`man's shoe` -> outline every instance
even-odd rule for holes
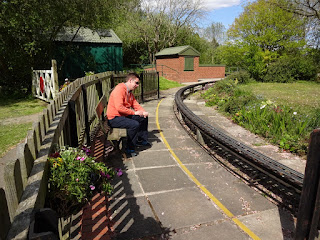
[[[153,145],[151,143],[145,140],[140,142],[139,143],[138,141],[137,146],[145,146],[150,147]]]
[[[133,149],[127,149],[125,150],[127,154],[130,154],[135,153],[135,150]]]

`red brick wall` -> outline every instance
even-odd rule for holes
[[[204,78],[221,78],[225,77],[225,66],[212,66],[204,67],[200,66],[199,69],[198,73],[198,77],[199,79]]]
[[[225,76],[225,66],[221,66],[199,67],[199,57],[194,57],[194,71],[184,71],[184,57],[179,55],[179,58],[173,58],[157,59],[156,62],[157,66],[157,70],[160,74],[160,76],[164,75],[163,76],[170,80],[173,80],[181,83],[184,82],[196,82],[202,78],[221,78]]]

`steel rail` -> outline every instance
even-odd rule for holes
[[[189,90],[188,94],[192,93],[196,87],[202,86],[203,87],[205,83],[197,83],[199,84],[190,85],[180,89],[175,95],[175,103],[177,110],[181,115],[185,121],[191,123],[195,135],[200,134],[212,140],[222,147],[230,151],[242,160],[276,180],[300,193],[302,189],[304,175],[282,164],[234,139],[223,132],[204,121],[193,113],[184,103],[183,100],[185,99],[187,90]]]

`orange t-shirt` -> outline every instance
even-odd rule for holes
[[[114,89],[111,93],[109,99],[107,109],[107,116],[108,120],[110,120],[117,116],[123,116],[134,115],[135,111],[144,111],[144,110],[141,106],[136,100],[132,92],[128,91],[127,86],[123,83],[119,83]]]

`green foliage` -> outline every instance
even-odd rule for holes
[[[299,114],[292,109],[285,106],[276,105],[270,101],[262,101],[259,105],[259,102],[249,105],[244,106],[234,115],[233,120],[240,125],[248,129],[252,132],[267,138],[273,143],[278,144],[280,148],[296,153],[304,154],[306,153],[307,145],[306,139],[312,130],[312,126],[310,126],[308,118],[304,114]]]
[[[80,0],[65,0],[47,1],[25,0],[14,0],[10,1],[0,1],[0,30],[1,34],[0,41],[0,86],[2,92],[23,92],[31,90],[31,68],[40,69],[49,68],[51,65],[51,59],[54,53],[53,42],[57,33],[65,26],[82,26],[96,28],[103,26],[108,28],[114,19],[112,14],[116,8],[133,1],[126,1]]]
[[[235,88],[236,82],[230,79],[225,79],[227,80],[222,80],[215,83],[213,87],[209,88],[208,90],[201,94],[201,98],[202,97],[206,100],[206,104],[207,106],[211,106],[216,105],[220,103],[224,103],[230,96],[233,96]]]
[[[232,117],[233,121],[253,132],[266,138],[271,142],[278,145],[281,148],[299,154],[306,154],[309,135],[312,130],[320,126],[320,108],[314,108],[314,103],[312,106],[303,108],[303,112],[298,105],[293,102],[289,107],[289,104],[278,104],[265,98],[260,94],[254,93],[250,90],[244,90],[250,88],[243,88],[247,85],[239,85],[229,79],[220,81],[201,95],[206,101],[207,105],[212,106],[216,105],[220,111],[223,111]],[[278,84],[278,89],[289,89],[286,91],[291,91],[285,84]],[[294,92],[296,103],[301,104],[297,92]],[[268,88],[263,87],[264,91],[269,91]],[[251,84],[247,86],[254,86],[257,84]],[[317,102],[319,97],[315,96]],[[316,88],[315,92],[319,92]],[[278,93],[275,98],[280,94]],[[296,86],[294,89],[298,89]]]
[[[50,173],[48,184],[49,184],[48,191],[48,199],[50,207],[57,211],[60,216],[66,216],[70,214],[75,210],[82,206],[91,199],[95,190],[101,191],[110,194],[113,189],[109,181],[117,174],[114,170],[105,166],[104,162],[95,162],[94,158],[90,157],[90,151],[84,147],[82,149],[63,147],[56,153],[49,157]],[[118,175],[122,174],[121,170],[118,170]]]
[[[272,63],[268,66],[267,71],[263,79],[264,82],[291,82],[297,80],[314,80],[316,76],[317,72],[316,66],[311,59],[306,56],[287,56],[287,55],[280,58],[276,61]]]
[[[251,76],[249,72],[245,70],[239,70],[241,71],[237,71],[230,74],[227,78],[228,79],[234,80],[236,82],[242,84],[243,82],[243,84],[247,83],[254,82],[254,80]]]
[[[297,48],[305,45],[304,39],[305,35],[306,21],[302,18],[284,10],[270,3],[266,0],[259,0],[250,3],[244,8],[244,12],[237,18],[229,30],[229,35],[234,38],[241,39],[245,44],[257,46],[263,50],[276,51],[281,51],[287,48]]]
[[[220,63],[224,63],[228,66],[237,67],[247,70],[256,81],[277,82],[288,82],[298,80],[314,80],[318,63],[318,50],[306,48],[305,35],[307,20],[294,14],[278,7],[277,4],[272,4],[267,0],[259,0],[248,3],[243,12],[235,21],[228,32],[229,36],[233,41],[223,46],[219,46],[216,51],[216,58]]]

